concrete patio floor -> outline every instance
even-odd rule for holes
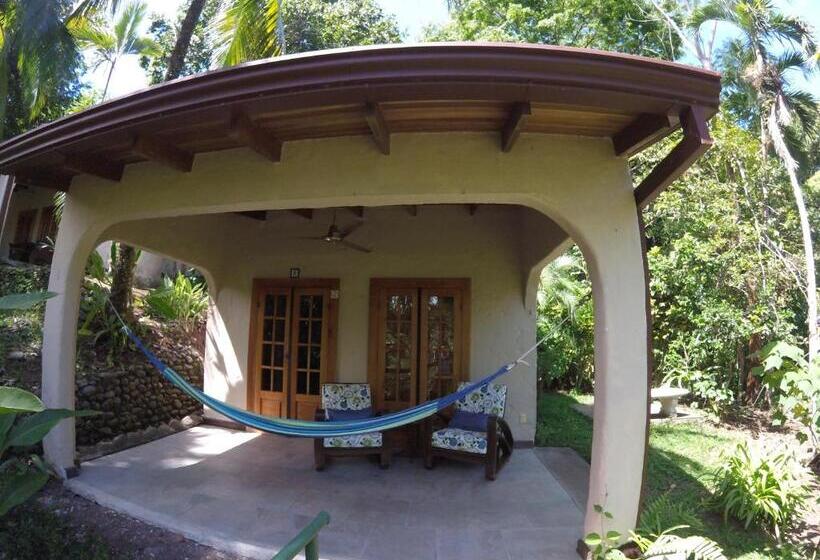
[[[312,468],[312,441],[229,430],[212,426],[200,426],[153,442],[82,464],[80,475],[66,483],[70,489],[101,504],[218,549],[255,558],[269,559],[322,509],[331,515],[330,525],[321,531],[318,543],[323,560],[427,560],[496,560],[528,558],[574,560],[577,540],[581,537],[583,517],[577,488],[566,490],[541,459],[540,450],[519,449],[494,483],[485,480],[483,467],[440,460],[433,471],[424,470],[421,460],[395,457],[390,470],[382,470],[364,458],[335,459],[321,474]]]

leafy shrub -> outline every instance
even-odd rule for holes
[[[689,535],[703,532],[705,528],[700,518],[689,503],[671,497],[669,493],[665,493],[647,504],[642,510],[635,533],[645,537],[662,534],[671,527],[687,527]]]
[[[180,272],[173,281],[169,277],[164,277],[162,284],[159,288],[151,290],[145,298],[145,302],[148,313],[157,318],[172,321],[177,321],[181,323],[187,328],[192,328],[198,319],[200,319],[207,308],[208,296],[205,284],[195,282]]]
[[[790,528],[804,508],[808,492],[802,469],[792,455],[785,453],[768,455],[762,452],[751,450],[746,442],[738,444],[733,454],[725,458],[711,474],[714,484],[713,504],[722,510],[725,521],[731,516],[742,522],[747,529],[753,523],[772,532],[779,541],[782,533]]]
[[[760,377],[764,385],[771,393],[774,401],[773,418],[775,425],[783,424],[787,420],[793,420],[801,423],[808,432],[798,434],[798,439],[805,441],[810,438],[812,447],[816,454],[818,447],[818,434],[820,430],[820,411],[817,406],[820,401],[820,360],[815,360],[810,365],[804,357],[803,351],[799,347],[783,342],[773,342],[761,349],[762,365],[754,369],[754,373]]]
[[[0,266],[0,295],[34,292],[42,291],[46,289],[50,271],[50,267],[46,266],[35,266]]]

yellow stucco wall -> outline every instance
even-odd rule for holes
[[[50,287],[61,295],[47,303],[43,356],[44,396],[50,406],[72,406],[74,345],[80,277],[85,257],[115,224],[135,220],[248,210],[443,203],[520,204],[549,216],[579,244],[589,265],[595,301],[596,400],[587,529],[592,530],[600,524],[591,506],[602,503],[615,517],[613,528],[624,531],[634,524],[639,502],[647,411],[646,300],[637,214],[627,162],[614,156],[610,140],[524,133],[511,153],[500,152],[496,133],[448,133],[444,134],[393,134],[390,156],[379,154],[368,137],[337,138],[286,143],[281,164],[274,164],[245,149],[198,155],[192,173],[181,174],[149,162],[128,166],[122,181],[116,184],[84,176],[74,179],[58,241]],[[155,233],[158,242],[189,246],[191,262],[210,270],[217,286],[226,279],[216,296],[218,315],[212,326],[225,325],[225,332],[217,332],[217,343],[234,332],[233,348],[247,343],[247,321],[230,310],[248,308],[247,290],[230,279],[268,274],[285,265],[285,260],[261,261],[255,236],[237,243],[217,228],[204,228],[199,239]],[[476,346],[487,345],[472,361],[473,372],[482,371],[509,356],[509,348],[526,346],[522,339],[531,340],[532,318],[526,312],[522,296],[528,283],[521,273],[539,254],[519,247],[515,260],[502,247],[490,256],[503,267],[477,271],[498,286],[516,286],[516,290],[474,300],[473,317],[486,316],[488,325],[504,311],[507,338],[496,343],[487,329]],[[45,446],[49,460],[60,467],[73,461],[73,423],[67,420],[50,434]],[[443,265],[430,255],[418,253],[411,268],[401,254],[385,255],[377,275],[386,276],[424,264],[433,270]],[[352,293],[349,320],[353,326],[362,322],[351,310],[362,296],[363,276],[342,281]],[[303,265],[305,275],[322,275],[327,260],[318,258]],[[247,249],[244,257],[225,262],[217,258],[221,247],[237,252]],[[345,357],[345,372],[354,372],[357,358]],[[249,264],[240,272],[229,269],[236,260]],[[510,233],[503,231],[486,241],[494,244]],[[550,236],[536,226],[529,237]],[[452,257],[448,270],[465,266]],[[506,276],[517,260],[515,279]],[[462,228],[440,236],[462,236]],[[236,351],[237,364],[245,361],[241,349]],[[433,232],[423,232],[418,239],[435,238]]]

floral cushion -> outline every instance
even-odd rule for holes
[[[364,434],[332,437],[328,438],[324,438],[324,447],[339,448],[358,448],[381,447],[382,443],[382,434],[378,432]]]
[[[370,386],[365,383],[329,383],[322,386],[322,408],[326,409],[343,410],[361,410],[371,406],[371,397]]]
[[[480,454],[487,454],[487,437],[485,432],[480,432],[464,430],[456,428],[444,428],[433,433],[432,438],[432,445],[437,448]]]
[[[503,417],[505,409],[507,387],[503,385],[490,383],[470,393],[457,401],[455,405],[456,409],[474,413],[492,414],[499,417]],[[460,383],[459,390],[468,385],[468,383]]]

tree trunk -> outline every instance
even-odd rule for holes
[[[113,306],[122,317],[127,320],[131,319],[132,313],[131,298],[138,256],[138,251],[133,247],[120,243],[118,252],[116,262],[111,264],[112,268],[112,283],[110,300]]]
[[[809,362],[816,358],[820,350],[820,334],[818,330],[818,321],[816,272],[811,229],[803,192],[793,168],[787,164],[786,166],[798,211],[801,230],[806,268],[806,287],[807,311]]]
[[[191,0],[189,4],[184,18],[180,26],[177,36],[174,48],[169,58],[164,81],[172,80],[179,77],[184,67],[185,59],[187,55],[194,30],[199,20],[205,4],[206,0]]]
[[[116,63],[116,59],[112,60],[105,84],[104,89],[102,96],[103,101],[106,99],[110,83]]]

